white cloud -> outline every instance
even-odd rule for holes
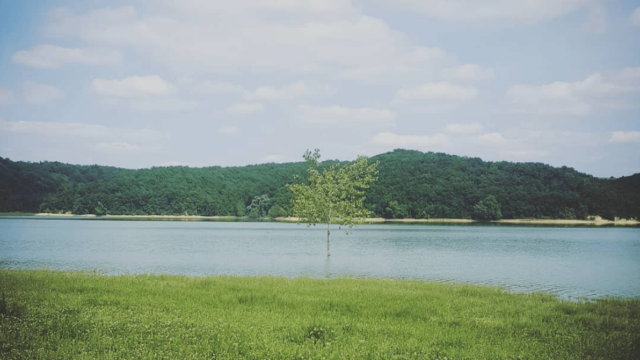
[[[437,83],[428,83],[412,88],[406,88],[398,90],[392,102],[393,105],[397,105],[406,106],[413,110],[427,112],[443,112],[451,110],[461,106],[465,102],[475,99],[478,95],[478,91],[475,87],[458,85],[448,82],[439,82]]]
[[[237,103],[227,108],[226,112],[230,115],[239,116],[243,116],[256,114],[264,111],[264,105],[261,103]]]
[[[178,161],[173,160],[169,160],[161,163],[160,166],[166,167],[181,166],[185,166],[185,165]]]
[[[320,106],[301,105],[296,108],[295,114],[297,123],[304,126],[317,127],[365,127],[369,128],[374,127],[391,127],[395,125],[396,113],[388,109],[366,108],[351,108],[337,105],[324,107]]]
[[[160,76],[155,75],[153,76],[134,76],[119,80],[94,79],[91,84],[93,92],[99,95],[103,96],[121,98],[130,98],[149,97],[169,95],[174,91],[174,87]]]
[[[550,156],[553,154],[549,151],[532,149],[525,149],[523,150],[507,150],[499,152],[499,156],[505,160],[516,161],[540,161],[541,158],[545,158]]]
[[[640,142],[640,131],[616,131],[611,134],[611,137],[609,141],[613,143],[621,143]]]
[[[514,161],[541,161],[557,152],[562,153],[569,149],[578,149],[585,150],[589,148],[596,148],[606,143],[609,135],[608,133],[572,131],[558,131],[550,129],[536,129],[508,128],[495,133],[489,133],[478,136],[474,145],[478,147],[473,151],[482,152],[496,159]]]
[[[525,23],[531,23],[546,20],[577,11],[597,1],[593,0],[542,0],[530,1],[496,0],[470,1],[466,0],[386,0],[391,4],[419,11],[427,16],[449,21],[464,22],[493,22],[498,21],[516,24]]]
[[[477,122],[472,123],[454,123],[446,125],[446,132],[453,134],[471,134],[480,132],[483,130],[483,126]]]
[[[63,9],[55,12],[47,34],[65,37],[78,37],[90,44],[101,46],[114,46],[130,48],[151,61],[161,62],[184,74],[218,73],[235,73],[248,70],[255,73],[274,72],[313,74],[378,83],[399,83],[440,80],[446,78],[445,70],[458,66],[456,58],[439,48],[415,45],[402,33],[391,28],[386,22],[374,17],[363,15],[347,1],[335,0],[330,2],[292,1],[278,1],[273,4],[264,1],[218,2],[195,0],[184,1],[168,0],[169,4],[179,11],[141,14],[133,7],[99,9],[78,15]]]
[[[225,127],[220,127],[218,130],[218,132],[222,134],[231,135],[237,133],[238,130],[237,127],[233,126],[223,126]]]
[[[159,98],[150,99],[146,98],[136,99],[132,99],[125,101],[131,109],[143,111],[178,111],[192,109],[198,106],[199,102],[192,100],[177,98]],[[118,104],[117,100],[115,104]]]
[[[51,102],[60,99],[64,97],[64,93],[60,90],[53,86],[39,83],[31,81],[25,81],[23,84],[23,96],[26,102],[30,104],[43,104]]]
[[[446,74],[453,79],[458,81],[471,82],[476,81],[489,80],[494,78],[495,72],[493,68],[486,68],[476,64],[465,64],[455,68],[445,70],[445,74]]]
[[[25,121],[9,121],[0,119],[0,131],[15,134],[30,134],[47,137],[73,138],[91,140],[91,141],[109,143],[113,142],[118,143],[150,143],[161,141],[168,140],[170,136],[169,133],[145,129],[112,128],[101,125],[96,125],[76,123],[43,122]]]
[[[28,51],[19,51],[13,55],[13,61],[20,64],[37,68],[45,68],[52,69],[71,64],[94,65],[102,65],[119,64],[122,60],[122,55],[116,51],[97,48],[68,48],[52,45],[39,45]]]
[[[544,149],[550,147],[580,147],[584,148],[598,146],[606,142],[608,134],[595,132],[569,131],[554,131],[550,129],[540,130],[516,128],[510,128],[500,131],[503,137],[512,146]]]
[[[182,78],[179,82],[180,86],[201,93],[211,95],[220,95],[237,94],[243,92],[243,86],[227,82],[198,81],[191,78]]]
[[[158,153],[163,149],[159,146],[142,146],[138,144],[134,144],[125,142],[103,142],[95,144],[94,149],[100,152],[113,155],[144,154],[149,154]]]
[[[17,100],[11,90],[5,89],[0,87],[0,107],[5,106],[11,105],[17,103]]]
[[[97,148],[106,152],[129,152],[139,150],[140,148],[138,145],[126,143],[127,142],[114,142],[106,143],[104,142],[96,144]]]
[[[259,161],[262,163],[275,163],[282,162],[284,158],[282,155],[276,154],[271,154],[273,155],[268,155],[264,157]]]
[[[632,26],[640,26],[640,7],[637,7],[632,13],[630,19]]]
[[[382,132],[373,137],[370,142],[375,145],[378,145],[397,148],[412,148],[430,150],[435,150],[440,149],[448,145],[448,137],[443,134],[437,134],[432,136],[424,135],[400,135],[389,132]]]
[[[173,85],[157,75],[151,76],[134,76],[125,78],[121,80],[94,79],[91,84],[92,91],[96,94],[102,97],[102,101],[105,105],[112,106],[118,106],[125,105],[135,110],[146,111],[177,111],[195,108],[199,103],[194,100],[184,99],[177,96],[177,88]]]
[[[511,110],[515,112],[543,115],[562,115],[585,116],[605,108],[620,109],[629,106],[628,95],[640,91],[640,68],[627,68],[620,72],[604,76],[598,73],[593,74],[581,81],[571,82],[555,82],[543,85],[515,85],[507,90],[506,97],[511,102]]]
[[[223,19],[228,16],[236,16],[240,14],[251,17],[275,13],[280,14],[287,14],[294,18],[309,20],[313,19],[317,20],[325,17],[333,19],[350,15],[355,11],[352,0],[327,0],[323,1],[309,0],[288,0],[268,1],[268,2],[257,0],[238,0],[231,2],[200,0],[169,0],[165,2],[175,9],[186,13],[205,14],[208,16],[215,16]]]
[[[498,146],[502,145],[506,143],[506,141],[500,133],[489,133],[478,136],[477,139],[478,144],[492,146]]]
[[[246,95],[246,98],[250,100],[292,100],[304,97],[317,96],[326,96],[334,94],[336,90],[332,86],[320,84],[308,85],[303,82],[297,82],[278,88],[263,86],[258,88],[253,92]]]
[[[476,98],[478,94],[478,90],[473,87],[457,85],[449,82],[441,82],[439,83],[428,83],[412,88],[401,89],[397,91],[394,102],[399,103],[414,101],[468,101]]]

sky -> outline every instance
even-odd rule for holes
[[[0,0],[0,156],[14,160],[96,164],[130,168],[183,165],[194,167],[229,166],[300,161],[305,150],[319,148],[324,159],[353,160],[359,155],[372,156],[398,148],[447,153],[493,161],[540,162],[556,166],[567,166],[598,177],[627,176],[640,171],[640,1],[612,0],[320,0],[124,0],[96,1],[33,0],[29,1]]]

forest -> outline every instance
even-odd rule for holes
[[[540,163],[489,162],[476,158],[399,149],[369,158],[373,162],[378,161],[378,179],[366,192],[365,204],[373,216],[390,219],[413,218],[453,218],[486,220],[527,218],[578,219],[599,215],[606,219],[623,218],[638,218],[640,214],[640,174],[617,178],[598,178],[567,167],[554,167]],[[274,217],[290,215],[291,194],[286,185],[306,181],[307,163],[264,164],[239,167],[217,167],[194,168],[178,166],[134,170],[95,165],[73,165],[56,162],[22,162],[0,157],[0,212],[39,212],[108,215],[180,215]],[[320,166],[341,163],[337,160],[327,160]]]

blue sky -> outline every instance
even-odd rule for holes
[[[600,177],[623,176],[640,172],[640,2],[608,0],[469,1],[465,0],[338,0],[210,1],[206,0],[28,1],[0,0],[0,156],[16,160],[98,164],[132,168],[175,165],[202,166],[239,166],[258,163],[299,161],[307,148],[320,148],[324,158],[354,159],[358,155],[371,156],[397,148],[442,152],[491,160],[531,161],[571,167]]]

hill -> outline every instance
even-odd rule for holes
[[[285,185],[294,181],[292,175],[298,175],[304,180],[307,163],[266,164],[237,167],[210,167],[204,168],[168,167],[134,170],[94,165],[72,165],[55,162],[30,163],[0,158],[0,212],[46,212],[84,214],[153,215],[190,215],[281,216],[289,212],[290,193]],[[397,150],[372,157],[371,161],[380,161],[378,181],[366,192],[366,204],[376,216],[388,218],[472,218],[480,216],[478,203],[491,197],[496,199],[503,218],[584,218],[589,215],[599,215],[606,219],[621,218],[638,218],[640,214],[640,174],[614,179],[597,178],[566,167],[558,168],[539,163],[488,162],[480,159],[428,152]]]

